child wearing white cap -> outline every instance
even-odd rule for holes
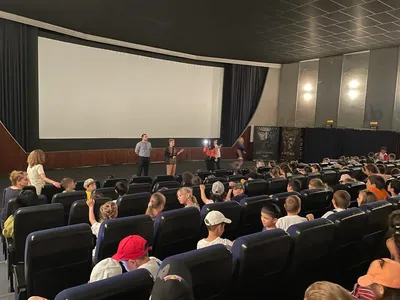
[[[219,181],[217,181],[212,184],[212,186],[210,198],[212,199],[208,199],[205,192],[205,185],[200,185],[201,198],[204,203],[205,204],[209,204],[217,202],[222,202],[226,200],[225,188],[223,184]]]
[[[221,244],[225,245],[229,250],[232,248],[233,242],[227,239],[222,239],[221,237],[224,232],[225,224],[230,224],[232,221],[224,216],[221,212],[217,211],[210,211],[206,216],[204,220],[208,230],[208,237],[199,241],[197,245],[197,249],[207,247],[212,245]]]
[[[115,260],[111,258],[106,258],[101,261],[95,265],[95,266],[92,270],[90,277],[90,281],[91,283],[108,278],[122,274],[122,268],[120,264]]]

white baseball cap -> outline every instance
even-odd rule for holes
[[[96,183],[96,181],[94,179],[90,178],[89,178],[85,180],[83,186],[86,190],[87,189],[89,185],[94,184],[92,183]]]
[[[204,221],[207,226],[211,226],[220,224],[224,223],[228,224],[232,223],[232,221],[224,216],[220,211],[217,211],[215,210],[208,213],[205,218]]]
[[[108,278],[122,274],[122,269],[120,264],[115,260],[111,258],[107,258],[102,260],[98,263],[95,266],[92,270],[90,277],[90,282],[94,282]]]
[[[223,194],[225,189],[223,184],[219,181],[217,181],[213,183],[212,188],[212,193],[217,195],[221,195]]]

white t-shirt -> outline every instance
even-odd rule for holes
[[[227,239],[223,239],[220,237],[219,237],[214,240],[210,242],[205,240],[205,239],[200,240],[197,245],[197,249],[199,249],[210,246],[218,244],[221,244],[227,247],[229,251],[230,250],[231,250],[233,243],[233,242]]]
[[[155,280],[159,268],[162,262],[162,261],[155,257],[150,256],[149,258],[150,260],[146,263],[137,268],[139,269],[142,268],[146,269],[150,272],[153,277],[154,281]]]
[[[41,188],[45,185],[45,182],[41,176],[39,175],[41,174],[45,173],[44,172],[43,166],[40,164],[38,164],[32,167],[28,166],[27,171],[30,183],[31,183],[31,185],[36,187],[37,191],[42,189]]]
[[[95,223],[91,226],[91,228],[93,235],[97,236],[95,237],[98,238],[99,228],[100,230],[101,223],[97,222]]]
[[[321,218],[328,218],[328,217],[336,212],[340,212],[345,210],[346,209],[339,208],[337,209],[332,210],[334,211],[329,211],[324,214]]]
[[[295,215],[296,216],[286,216],[279,218],[276,224],[276,227],[285,230],[286,232],[288,228],[292,225],[304,222],[308,221],[307,220],[306,218]]]

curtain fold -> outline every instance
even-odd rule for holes
[[[243,132],[250,121],[258,105],[264,86],[268,71],[268,68],[262,67],[239,65],[229,65],[225,67],[224,76],[223,102],[222,105],[221,130],[220,140],[225,146],[233,145]]]
[[[0,19],[0,119],[19,144],[26,150],[28,140],[28,26],[3,19]]]

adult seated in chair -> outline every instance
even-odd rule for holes
[[[229,184],[229,188],[230,188],[226,196],[226,200],[231,200],[239,202],[243,199],[247,197],[247,196],[244,192],[245,190],[243,184],[239,182],[230,182]]]
[[[367,180],[366,185],[368,190],[372,192],[376,195],[378,200],[385,200],[390,197],[389,196],[389,195],[385,189],[386,185],[385,186],[385,181],[383,177],[379,175],[370,175]]]
[[[118,195],[118,198],[116,200],[112,200],[116,203],[119,198],[120,200],[120,198],[128,193],[128,189],[129,189],[128,185],[126,181],[118,181],[115,185],[115,191]]]
[[[163,210],[165,206],[166,202],[166,198],[165,197],[162,193],[158,192],[157,192],[153,194],[152,195],[150,198],[147,210],[146,210],[145,214],[150,216],[152,218],[153,222],[154,220],[158,214],[160,214]]]
[[[37,205],[39,200],[37,194],[30,190],[23,190],[16,199],[14,208],[14,212],[13,210],[10,215],[7,219],[4,224],[4,227],[2,233],[5,238],[12,238],[14,234],[14,215],[15,211],[19,208],[27,207]]]
[[[12,185],[8,187],[4,190],[3,195],[3,209],[1,213],[1,219],[2,221],[6,220],[7,216],[6,215],[6,210],[10,199],[19,197],[18,196],[24,187],[28,185],[28,176],[26,172],[13,170],[10,174],[9,178]]]

